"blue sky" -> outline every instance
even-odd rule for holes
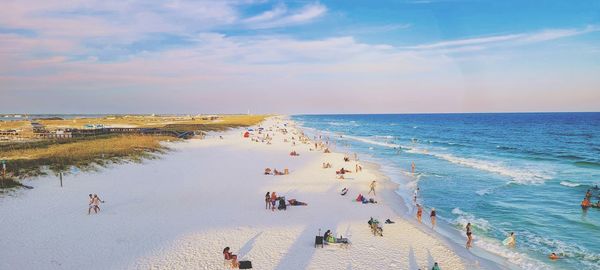
[[[528,111],[600,111],[600,1],[477,1],[473,0],[315,1],[226,0],[220,1],[87,1],[23,0],[4,2],[0,14],[0,94],[0,113],[191,113],[214,112],[233,113],[247,111],[273,113],[376,113]]]

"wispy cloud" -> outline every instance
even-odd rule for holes
[[[318,3],[311,3],[313,4],[308,4],[297,10],[290,10],[283,4],[279,4],[272,9],[251,17],[242,20],[242,22],[251,28],[258,29],[271,28],[275,28],[302,24],[310,22],[322,16],[327,12],[327,8],[323,5]]]
[[[550,29],[537,32],[512,34],[491,36],[452,40],[406,47],[403,49],[420,50],[440,50],[457,51],[459,52],[473,50],[479,50],[495,46],[503,45],[514,46],[539,42],[549,41],[564,38],[580,35],[592,32],[600,31],[600,27],[596,26],[589,26],[579,29]]]

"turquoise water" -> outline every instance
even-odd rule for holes
[[[517,113],[511,114],[349,115],[302,115],[292,117],[312,134],[327,137],[340,149],[358,153],[382,164],[391,178],[401,184],[400,193],[410,194],[417,185],[421,190],[420,201],[428,207],[435,207],[440,217],[460,231],[468,221],[473,224],[477,246],[507,257],[522,268],[537,269],[550,268],[565,269],[600,269],[600,209],[582,210],[579,205],[587,189],[594,185],[600,185],[600,113]],[[512,250],[499,244],[511,230],[517,234],[517,247]],[[554,263],[546,258],[553,251],[565,257]],[[412,161],[416,166],[416,174],[409,173]],[[599,201],[598,191],[594,191],[594,201]]]

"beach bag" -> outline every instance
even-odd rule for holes
[[[251,261],[239,261],[239,269],[252,269],[252,265]]]

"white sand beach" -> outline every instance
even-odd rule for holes
[[[66,176],[62,189],[57,178],[53,176],[25,181],[34,190],[22,190],[0,198],[0,269],[225,269],[222,249],[228,245],[241,260],[251,260],[255,269],[429,269],[437,261],[442,269],[493,269],[502,267],[479,259],[430,231],[428,214],[424,212],[423,225],[404,219],[402,202],[394,193],[395,185],[381,176],[375,167],[363,163],[364,171],[355,173],[355,161],[344,162],[342,153],[326,153],[308,150],[315,145],[300,143],[294,133],[282,134],[274,130],[264,132],[273,135],[272,145],[242,137],[241,129],[223,133],[223,140],[216,135],[170,144],[172,151],[155,160],[147,160],[140,164],[113,165],[93,173],[82,173]],[[264,194],[274,191],[280,196],[305,202],[308,206],[288,206],[286,211],[265,210]],[[315,236],[329,229],[336,235],[349,238],[351,245],[346,248],[336,246],[314,247]],[[364,204],[354,201],[359,192],[366,196],[371,180],[378,180],[377,196],[367,195],[377,200],[378,204]],[[373,235],[367,223],[371,216],[382,221],[390,218],[396,224],[383,224],[383,237]],[[88,193],[97,193],[104,201],[100,213],[88,215]],[[266,167],[291,170],[289,175],[277,176],[263,174]],[[267,129],[288,121],[271,118],[260,125]],[[342,180],[336,178],[335,171],[343,167],[352,171]],[[343,187],[350,189],[346,197],[339,194]],[[333,168],[323,169],[322,162],[330,162]],[[301,156],[293,157],[288,154],[295,149]],[[287,126],[288,131],[296,132],[293,126]],[[296,138],[294,147],[291,141],[292,135]]]

